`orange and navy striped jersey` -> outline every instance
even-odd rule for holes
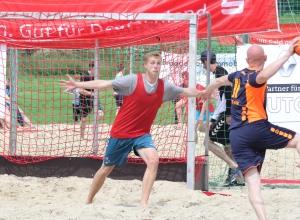
[[[266,93],[267,83],[259,84],[256,83],[256,78],[260,72],[247,68],[228,75],[228,80],[233,83],[231,102],[231,117],[230,130],[244,125],[250,123],[260,120],[267,120],[266,105]]]

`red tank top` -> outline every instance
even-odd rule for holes
[[[114,123],[110,132],[110,136],[116,138],[133,138],[141,136],[145,134],[149,134],[151,126],[162,103],[164,91],[164,87],[163,80],[158,79],[158,85],[156,91],[152,94],[147,94],[144,85],[143,76],[140,74],[138,74],[137,85],[133,93],[128,96],[124,96],[123,104],[118,113]]]

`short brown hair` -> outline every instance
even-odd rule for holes
[[[152,51],[144,55],[143,60],[144,58],[144,62],[147,62],[150,57],[153,57],[160,58],[161,60],[162,56],[161,58],[161,53],[158,51]]]

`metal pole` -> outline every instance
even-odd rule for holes
[[[188,98],[188,122],[187,147],[187,189],[194,189],[195,187],[195,135],[194,131],[195,115],[195,98]],[[190,26],[189,31],[190,29],[189,40],[189,88],[195,88],[196,82],[196,70],[197,48],[198,18],[197,14],[193,14],[195,15],[190,19]]]
[[[208,181],[209,175],[209,101],[207,101],[206,104],[206,123],[205,142],[205,162],[202,168],[202,173],[203,177],[204,177],[202,182],[201,189],[203,191],[208,191],[209,189]],[[210,51],[211,51],[211,17],[209,13],[207,13],[207,51]],[[207,65],[206,74],[206,85],[208,86],[210,83],[210,66],[211,65]],[[211,56],[210,52],[208,52],[207,55],[207,63],[210,64],[211,58]]]
[[[7,65],[5,61],[7,60],[7,45],[3,43],[4,44],[0,44],[0,59],[4,61],[0,67],[0,119],[4,119],[5,117],[5,108],[6,110],[5,101],[5,95],[6,93],[5,88],[6,90],[5,83],[7,69],[6,65]]]
[[[204,191],[208,191],[209,189],[208,181],[209,173],[209,120],[209,102],[206,102],[206,124],[205,141],[204,146],[205,144],[205,150],[204,154],[205,158],[205,161],[200,172],[198,179],[195,180],[195,189]],[[201,16],[206,16],[207,18],[207,51],[210,51],[211,51],[211,20],[210,13],[207,12],[200,15]],[[210,65],[207,65],[206,74],[206,86],[208,86],[210,82]],[[211,54],[208,52],[207,55],[207,63],[210,64],[211,58]]]
[[[17,81],[18,73],[18,69],[17,60],[18,62],[17,55],[17,49],[10,49],[10,100],[10,119],[11,123],[10,130],[10,137],[9,141],[10,155],[12,156],[16,155],[16,151],[17,147],[16,143],[17,139],[17,108],[18,110],[17,101],[17,85],[18,79]]]
[[[130,47],[130,63],[129,61],[130,65],[130,74],[133,74],[133,47]]]
[[[99,92],[96,88],[94,91],[94,116],[93,135],[93,155],[96,156],[98,155],[98,150],[99,146],[98,141],[98,129],[99,121],[98,108],[100,104],[100,101]],[[98,80],[100,78],[99,75],[100,66],[99,57],[99,42],[97,38],[95,41],[94,61],[94,80]]]

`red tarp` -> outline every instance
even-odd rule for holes
[[[191,0],[187,1],[169,0],[136,1],[128,0],[91,1],[57,0],[44,0],[10,1],[8,0],[0,3],[1,12],[35,12],[58,12],[107,13],[197,13],[210,12],[212,21],[212,37],[224,35],[247,33],[278,29],[276,6],[276,0]],[[37,46],[53,48],[61,47],[66,48],[87,48],[95,46],[94,40],[99,38],[99,46],[104,47],[127,46],[131,45],[155,43],[161,43],[173,41],[182,41],[187,39],[188,32],[183,33],[183,29],[179,26],[189,27],[181,22],[150,22],[124,21],[103,21],[97,20],[89,21],[75,20],[71,21],[63,20],[39,20],[33,21],[29,20],[13,19],[8,20],[0,19],[0,40],[5,40],[11,46],[19,47],[30,46]],[[206,18],[199,19],[198,34],[199,38],[206,38],[207,34],[207,25]]]
[[[218,43],[222,45],[242,45],[243,43],[243,38],[242,40],[241,36],[225,36],[223,37],[218,37]]]
[[[249,43],[252,44],[259,44],[276,45],[280,45],[289,44],[291,40],[300,35],[300,24],[280,24],[280,31],[274,31],[261,33],[249,34]],[[243,43],[243,39],[239,36],[227,36],[223,37],[218,37],[218,42],[223,45],[242,45]]]
[[[250,34],[250,43],[255,44],[278,44],[282,45],[285,44],[289,44],[290,41],[296,37],[300,35],[300,25],[298,24],[280,24],[280,28],[281,32],[277,31],[263,33],[255,34]]]

